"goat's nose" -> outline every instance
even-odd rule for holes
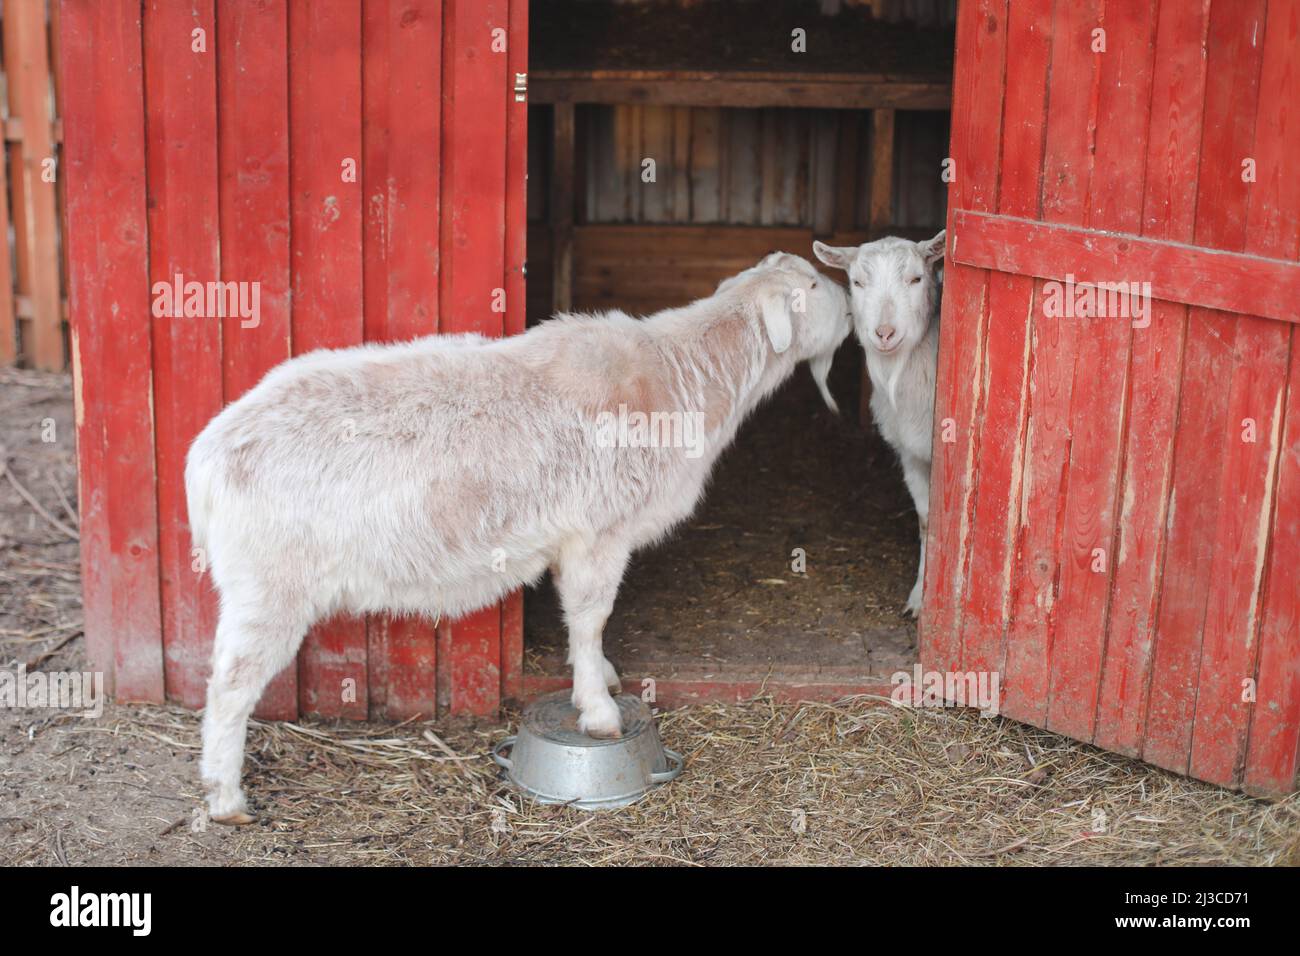
[[[882,325],[877,328],[876,333],[878,337],[883,344],[889,344],[894,338],[896,334],[895,328],[890,325]]]

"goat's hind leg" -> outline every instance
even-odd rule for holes
[[[213,672],[210,678],[202,727],[203,748],[200,769],[207,792],[210,819],[218,823],[241,824],[253,822],[240,783],[248,719],[271,678],[293,660],[308,627],[304,616],[289,613],[284,609],[233,610],[224,607],[217,629],[213,655]]]

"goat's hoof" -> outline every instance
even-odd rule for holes
[[[906,603],[904,613],[914,618],[919,618],[922,605],[922,592],[919,582],[912,590]]]
[[[248,813],[243,811],[236,811],[231,813],[217,816],[210,817],[212,821],[221,825],[236,826],[248,825],[254,823],[254,817]]]
[[[604,702],[581,713],[578,722],[579,731],[595,739],[617,739],[622,737],[619,711],[611,698]]]

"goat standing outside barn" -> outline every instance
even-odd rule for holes
[[[252,821],[240,785],[247,719],[272,675],[291,662],[311,624],[332,614],[386,612],[457,617],[485,606],[552,569],[568,625],[573,694],[581,731],[600,738],[620,735],[616,673],[602,653],[602,634],[631,552],[661,538],[694,510],[714,463],[747,415],[806,359],[831,407],[825,380],[833,353],[853,328],[845,292],[798,256],[777,253],[721,284],[711,297],[637,321],[623,313],[561,316],[513,338],[491,341],[472,336],[432,336],[404,344],[314,352],[283,363],[212,421],[196,439],[187,459],[186,488],[195,545],[205,549],[221,605],[203,726],[202,773],[213,819],[233,824]],[[609,418],[629,410],[699,415],[703,439],[683,448],[610,440]]]

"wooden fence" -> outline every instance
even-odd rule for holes
[[[63,202],[60,163],[61,129],[55,106],[59,96],[54,81],[58,64],[57,4],[47,5],[46,0],[5,0],[0,16],[3,38],[3,93],[0,97],[6,148],[1,159],[6,188],[0,192],[0,235],[5,245],[0,260],[0,365],[18,364],[56,372],[66,367],[65,311],[60,233]]]

